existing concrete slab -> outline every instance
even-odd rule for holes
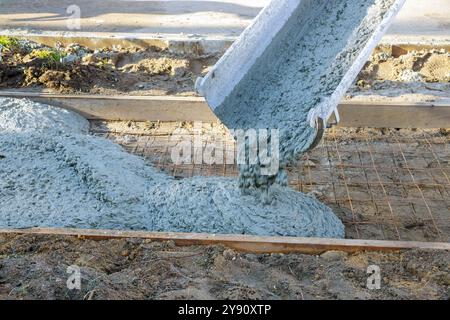
[[[158,1],[152,0],[37,0],[31,2],[27,0],[2,0],[0,8],[0,34],[25,35],[80,38],[87,37],[94,39],[110,39],[125,38],[179,41],[196,41],[201,40],[216,41],[215,48],[220,48],[219,43],[231,43],[270,0],[223,0],[219,1],[199,0],[193,1],[171,0]],[[450,0],[408,0],[404,7],[383,41],[391,43],[396,41],[407,42],[430,41],[443,42],[450,41]],[[69,29],[67,22],[75,12],[67,9],[74,5],[80,7],[81,21],[80,29]]]

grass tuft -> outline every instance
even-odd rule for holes
[[[10,50],[15,48],[19,46],[19,42],[17,38],[5,36],[0,36],[0,45],[5,48]]]
[[[62,58],[66,56],[65,52],[58,51],[54,49],[45,49],[43,50],[34,50],[32,53],[33,56],[43,60],[49,61],[47,62],[54,64],[60,63]]]

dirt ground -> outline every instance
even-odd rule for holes
[[[417,82],[426,82],[430,83],[437,82],[450,82],[450,54],[445,50],[429,50],[408,52],[397,47],[396,49],[391,49],[390,52],[381,52],[373,55],[360,74],[358,81],[358,86],[363,86],[372,84],[376,81],[384,81]]]
[[[108,49],[94,51],[77,45],[72,45],[58,50],[46,47],[32,42],[13,40],[15,45],[9,45],[3,52],[3,60],[0,64],[0,89],[24,88],[36,91],[44,91],[56,93],[83,93],[109,95],[116,94],[141,95],[195,95],[194,84],[196,78],[206,72],[206,68],[215,63],[218,58],[210,56],[189,56],[172,53],[155,48],[150,48],[146,50],[134,48],[112,50]]]
[[[23,89],[56,93],[118,95],[122,94],[135,95],[168,95],[191,96],[196,95],[194,86],[196,78],[206,73],[220,56],[204,56],[176,54],[156,48],[141,49],[135,48],[124,48],[93,50],[74,44],[65,48],[53,49],[33,42],[12,38],[0,37],[0,44],[5,42],[0,65],[0,89]],[[450,89],[450,53],[443,49],[407,52],[395,46],[378,49],[365,66],[349,95],[360,94],[376,89],[384,89],[383,84],[388,83],[389,89],[403,83],[428,84],[428,88],[422,88],[416,90],[431,93],[442,90],[447,96]],[[441,86],[448,83],[448,87]],[[407,92],[407,88],[402,89]]]
[[[333,251],[317,256],[297,254],[245,254],[217,246],[202,246],[179,247],[170,242],[155,242],[139,239],[107,240],[100,241],[82,240],[73,237],[0,235],[0,299],[450,299],[450,253],[445,251],[422,251],[418,250],[390,253],[377,253],[373,252],[350,254]],[[81,268],[81,290],[68,290],[66,284],[68,277],[67,266],[75,265]],[[367,286],[367,268],[371,265],[379,265],[381,274],[381,289],[369,290]]]

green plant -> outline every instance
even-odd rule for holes
[[[5,48],[10,49],[10,50],[15,48],[18,47],[19,43],[18,39],[13,37],[4,36],[0,36],[0,45]]]
[[[34,56],[40,59],[45,60],[52,64],[60,63],[62,58],[66,56],[66,53],[64,52],[59,51],[55,49],[45,49],[41,50],[34,50],[32,54]]]
[[[107,66],[109,62],[108,58],[104,58],[100,60],[97,63],[98,66],[103,69],[107,67],[105,66]]]

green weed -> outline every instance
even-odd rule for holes
[[[5,48],[11,50],[19,46],[19,42],[17,38],[5,36],[0,36],[0,45]]]
[[[53,49],[43,49],[41,50],[34,50],[32,53],[33,56],[40,59],[45,60],[50,64],[56,64],[60,63],[62,58],[66,56],[66,53]]]

